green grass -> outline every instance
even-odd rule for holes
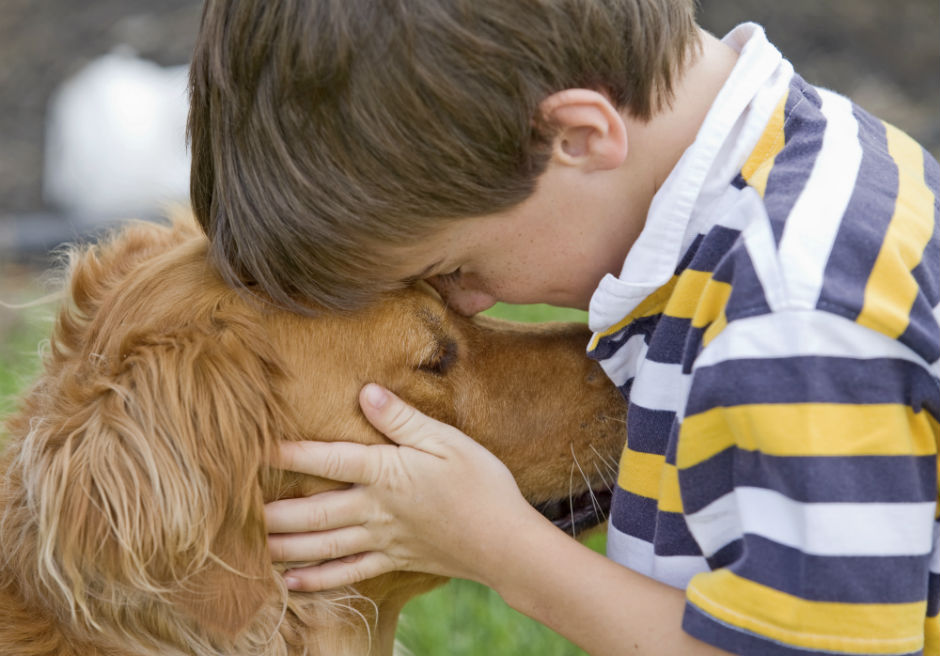
[[[26,387],[39,371],[40,365],[40,350],[51,329],[51,308],[49,304],[20,309],[11,309],[0,306],[0,418],[12,409],[17,395]],[[8,297],[0,297],[0,301],[13,302]],[[0,443],[2,443],[2,431],[0,431]]]
[[[500,303],[488,310],[484,314],[500,318],[526,322],[564,321],[587,323],[587,312],[574,309],[556,307],[544,304],[526,305],[513,305]]]
[[[494,591],[470,581],[454,580],[444,586],[411,601],[402,613],[397,638],[414,656],[472,656],[493,655],[584,656],[584,652],[552,631],[508,607]],[[12,408],[13,400],[38,371],[40,345],[50,330],[49,318],[52,306],[45,305],[21,310],[11,310],[0,307],[0,417]],[[493,316],[520,321],[586,321],[586,313],[574,310],[565,310],[544,305],[518,306],[498,305],[486,313]],[[603,553],[604,535],[598,534],[589,539],[588,545]],[[8,295],[0,300],[16,301]],[[0,430],[0,446],[4,438]]]
[[[462,580],[453,580],[442,587],[416,598],[407,604],[400,619],[397,637],[399,642],[416,656],[514,656],[519,655],[558,656],[586,656],[585,652],[554,632],[511,608],[492,590],[473,582]],[[588,538],[587,545],[603,554],[605,537],[601,532]]]

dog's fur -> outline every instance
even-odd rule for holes
[[[265,466],[278,439],[384,440],[359,413],[356,393],[368,380],[382,383],[425,412],[472,435],[504,460],[533,504],[572,497],[613,481],[612,468],[624,439],[624,403],[599,369],[584,357],[587,329],[578,325],[522,326],[483,318],[465,319],[448,311],[430,289],[410,288],[357,315],[307,318],[273,309],[223,285],[206,260],[206,241],[189,221],[177,221],[172,227],[134,223],[98,245],[72,252],[65,303],[58,316],[42,374],[7,423],[8,444],[0,460],[0,650],[6,656],[342,655],[391,653],[398,612],[408,599],[443,582],[436,576],[395,572],[338,592],[288,593],[267,553],[262,507],[268,500],[309,494],[338,486],[335,482],[271,470]]]

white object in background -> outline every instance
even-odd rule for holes
[[[185,143],[185,127],[188,108],[187,78],[188,66],[165,68],[120,50],[95,60],[62,84],[53,97],[48,112],[43,194],[46,201],[80,220],[92,224],[120,218],[160,215],[168,203],[188,201],[190,160]]]

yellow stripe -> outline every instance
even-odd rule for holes
[[[729,407],[719,407],[685,418],[682,423],[676,463],[681,470],[696,465],[732,446],[777,456],[924,455],[937,454],[940,424],[925,411],[915,413],[910,407],[898,404],[875,404],[858,406],[843,404],[820,403],[816,404],[759,404]]]
[[[702,298],[704,290],[711,279],[712,273],[687,269],[679,275],[674,291],[664,309],[664,314],[673,317],[685,319],[692,319]]]
[[[663,469],[659,492],[658,506],[661,511],[677,513],[683,513],[683,508],[679,484],[678,469],[675,465],[666,464]]]
[[[678,277],[674,275],[669,281],[646,298],[627,316],[605,331],[595,334],[588,346],[588,352],[595,349],[601,338],[617,333],[627,325],[636,319],[662,313],[676,285]]]
[[[923,624],[927,602],[888,604],[860,604],[808,601],[741,578],[725,568],[712,572],[695,575],[686,590],[689,601],[720,621],[786,644],[814,650],[849,651],[866,654],[885,654],[920,651],[924,641]]]
[[[940,656],[940,616],[926,617],[925,624],[925,643],[923,656]]]
[[[898,194],[893,215],[866,287],[863,307],[857,319],[858,324],[880,331],[893,339],[902,334],[908,326],[910,310],[918,292],[918,285],[910,272],[918,265],[933,231],[934,211],[934,198],[924,179],[922,148],[908,136],[892,126],[886,124],[889,153],[898,165],[899,173]]]
[[[698,328],[704,327],[715,321],[723,311],[726,305],[732,289],[730,284],[710,279],[704,287],[700,300],[692,320],[692,326]]]
[[[679,489],[678,470],[674,465],[667,464],[663,455],[640,452],[625,448],[621,457],[617,486],[633,494],[658,501],[658,507],[661,511],[682,513],[682,503]]]
[[[624,448],[620,461],[618,477],[618,486],[627,491],[648,498],[656,498],[658,490],[660,473],[665,462],[665,456],[634,451],[628,448]]]
[[[727,317],[723,309],[715,320],[708,327],[703,335],[702,346],[706,347],[716,336],[722,332],[727,325]]]
[[[768,177],[777,155],[783,147],[785,142],[784,125],[785,120],[784,111],[789,91],[781,100],[775,109],[770,121],[754,149],[742,169],[742,176],[763,198],[765,191]]]

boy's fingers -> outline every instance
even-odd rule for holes
[[[352,556],[330,561],[317,566],[290,570],[284,573],[285,580],[290,590],[315,591],[331,589],[353,584],[397,569],[393,562],[384,554],[377,552],[367,552]]]
[[[362,553],[374,547],[370,532],[362,526],[354,526],[342,529],[312,533],[268,535],[269,553],[273,562],[326,561]]]
[[[299,442],[281,442],[274,455],[274,460],[271,465],[280,469],[316,476],[342,482],[368,484],[373,482],[379,456],[378,452],[370,450],[381,448],[346,442],[326,442],[303,441]]]
[[[366,417],[373,426],[397,444],[411,447],[434,454],[435,446],[439,445],[441,432],[454,429],[425,415],[403,401],[395,395],[376,384],[367,384],[360,392],[360,405]]]
[[[269,534],[285,534],[328,530],[363,524],[369,517],[370,506],[361,488],[355,488],[323,492],[309,497],[303,497],[274,501],[264,505],[264,514],[266,529]]]

